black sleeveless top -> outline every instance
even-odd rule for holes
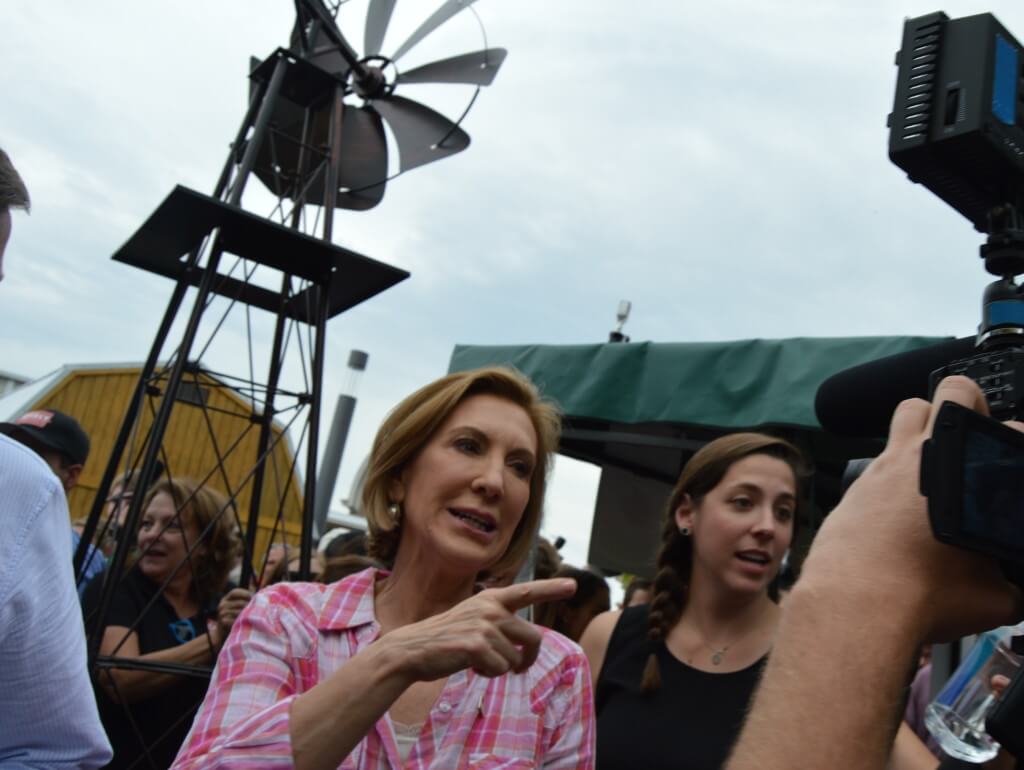
[[[645,694],[640,691],[641,677],[651,646],[647,639],[648,604],[624,610],[612,634],[596,688],[597,741],[596,770],[721,770],[738,735],[765,661],[764,657],[748,668],[732,673],[709,673],[692,668],[675,658],[662,642],[656,645],[662,684],[658,690]]]

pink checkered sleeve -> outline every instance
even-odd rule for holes
[[[297,645],[310,648],[310,634],[303,635],[299,629],[316,626],[311,610],[291,593],[269,590],[259,593],[239,616],[219,656],[208,693],[171,770],[190,770],[194,768],[229,768],[236,770],[292,765],[289,712],[292,701],[305,689],[311,673],[315,679],[315,652],[310,649],[296,649]]]
[[[550,673],[558,678],[546,695],[545,732],[549,743],[541,752],[543,759],[540,766],[546,770],[590,770],[594,768],[596,739],[594,706],[589,665],[587,659],[579,648],[573,645],[574,650],[565,660],[564,664]]]

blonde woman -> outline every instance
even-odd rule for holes
[[[283,766],[369,770],[388,768],[592,768],[594,735],[589,668],[578,646],[515,615],[529,604],[569,597],[576,588],[572,580],[550,580],[477,591],[478,574],[501,572],[522,563],[538,529],[550,460],[558,441],[559,417],[524,377],[508,369],[492,368],[446,376],[409,396],[387,417],[373,444],[363,498],[370,534],[370,555],[391,566],[389,570],[369,569],[332,584],[282,584],[261,592],[241,616],[221,654],[209,693],[174,767],[195,768]]]

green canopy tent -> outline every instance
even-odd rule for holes
[[[849,459],[876,455],[882,442],[834,436],[823,431],[814,413],[814,398],[819,385],[833,374],[857,364],[941,342],[947,337],[861,337],[857,338],[803,338],[704,343],[619,343],[561,346],[456,346],[450,361],[450,372],[498,364],[514,366],[532,379],[544,394],[558,403],[565,414],[561,454],[601,466],[602,472],[590,541],[589,563],[607,571],[651,575],[658,545],[665,501],[683,465],[700,446],[720,435],[741,430],[762,430],[793,440],[812,458],[816,469],[810,519],[802,543],[806,543],[823,514],[838,501],[843,470]]]

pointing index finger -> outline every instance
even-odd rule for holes
[[[491,589],[499,602],[510,612],[514,612],[536,603],[559,600],[571,597],[576,592],[576,582],[570,578],[559,578],[530,581],[496,589]]]

